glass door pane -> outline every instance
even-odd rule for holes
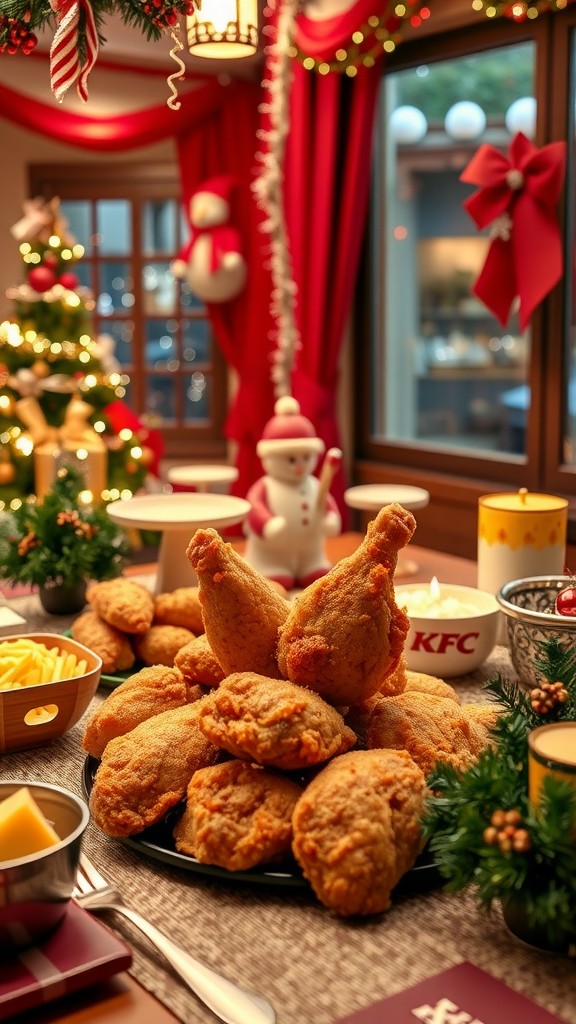
[[[384,77],[381,92],[376,173],[377,189],[375,278],[372,283],[374,303],[372,358],[375,372],[371,427],[374,439],[448,447],[460,451],[525,453],[526,417],[530,399],[526,381],[529,355],[529,335],[521,332],[515,314],[503,328],[471,290],[483,264],[489,247],[489,229],[480,233],[461,204],[475,189],[459,181],[461,173],[481,143],[490,143],[505,153],[519,127],[530,137],[535,130],[534,71],[534,44],[525,43],[391,73]]]

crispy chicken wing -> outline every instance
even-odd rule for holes
[[[202,634],[189,642],[177,652],[174,661],[174,665],[179,668],[187,681],[211,687],[217,686],[221,682],[225,675],[212,650],[205,634]]]
[[[71,628],[72,637],[101,657],[102,661],[102,671],[108,674],[118,671],[127,671],[134,665],[135,655],[128,637],[115,627],[110,625],[102,619],[93,611],[87,611],[78,616],[73,622]]]
[[[173,667],[175,657],[179,650],[194,638],[194,634],[184,627],[168,625],[152,625],[147,632],[135,637],[133,641],[134,649],[139,660],[145,665],[150,666],[160,664]]]
[[[217,762],[221,756],[220,751],[203,736],[198,727],[198,709],[202,701],[165,711],[141,723],[125,735],[114,738],[107,745],[95,777],[90,799],[90,808],[94,823],[109,836],[126,837],[138,833],[158,821],[171,808],[184,798],[189,781],[195,771]]]
[[[392,889],[413,864],[422,846],[419,824],[426,790],[424,775],[406,751],[384,750],[350,751],[330,761],[307,786],[295,807],[293,818],[293,853],[320,901],[342,916],[375,914],[388,908]]]
[[[474,713],[468,713],[466,705],[457,704],[453,699],[416,691],[407,691],[394,697],[383,697],[373,707],[368,728],[367,743],[369,748],[390,748],[407,750],[426,776],[431,772],[437,761],[447,762],[459,770],[465,770],[473,763],[489,741],[489,731]]]
[[[188,629],[196,636],[204,632],[201,606],[199,596],[199,587],[180,587],[171,592],[157,594],[154,600],[154,624],[180,626]]]
[[[286,619],[290,605],[261,574],[254,569],[213,529],[201,529],[195,533],[188,547],[187,553],[191,566],[198,574],[205,632],[217,660],[226,674],[234,672],[251,671],[273,677],[281,675],[276,659],[277,629]]]
[[[389,679],[392,692],[397,692],[398,685],[392,674],[402,654],[409,623],[406,613],[396,605],[393,582],[398,552],[409,540],[415,530],[415,520],[411,513],[398,504],[392,504],[382,509],[374,521],[369,524],[366,536],[356,552],[336,564],[329,573],[311,585],[297,597],[285,622],[279,627],[278,662],[282,675],[296,683],[316,691],[333,704],[349,705],[358,703],[378,690],[385,691]]]
[[[192,703],[202,695],[202,689],[187,684],[178,670],[161,665],[145,668],[131,676],[110,693],[105,700],[93,713],[88,722],[83,741],[84,750],[100,759],[109,741],[132,730],[138,724],[166,710]]]
[[[181,852],[194,856],[202,863],[215,864],[232,871],[246,870],[290,853],[292,834],[292,813],[302,790],[298,784],[287,777],[238,760],[233,760],[195,772],[188,787],[186,810],[174,830],[176,848]]]
[[[104,620],[124,633],[137,634],[147,632],[153,620],[154,610],[154,601],[151,593],[144,587],[123,577],[95,583],[88,589],[87,600],[94,611]]]
[[[239,758],[288,770],[303,768],[320,763],[335,755],[350,749],[356,741],[356,736],[345,724],[340,714],[315,693],[284,680],[273,679],[249,672],[231,674],[214,690],[203,699],[199,708],[199,728],[212,742]]]

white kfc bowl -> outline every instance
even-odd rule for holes
[[[491,653],[496,642],[499,613],[499,605],[494,595],[471,587],[449,584],[439,584],[434,579],[430,585],[418,583],[395,586],[396,601],[399,607],[404,607],[409,617],[410,627],[405,647],[406,664],[409,670],[425,673],[443,679],[465,675],[479,668]]]

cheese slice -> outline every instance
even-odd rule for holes
[[[28,788],[22,787],[0,803],[0,863],[36,853],[60,842],[60,838],[54,829],[47,820],[33,798]]]

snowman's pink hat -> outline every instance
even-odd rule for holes
[[[317,436],[312,422],[300,413],[300,404],[292,396],[283,396],[276,401],[274,409],[275,414],[268,422],[264,428],[261,440],[257,444],[257,454],[260,458],[275,454],[281,454],[289,452],[314,452],[319,454],[323,452],[325,447],[324,442]]]

